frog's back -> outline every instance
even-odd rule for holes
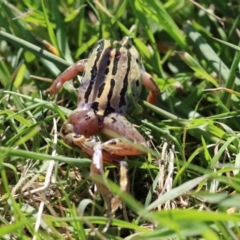
[[[85,104],[94,109],[98,116],[105,116],[112,112],[116,112],[123,114],[127,111],[129,104],[133,99],[138,100],[141,89],[142,73],[143,67],[138,53],[134,46],[132,46],[130,39],[128,38],[120,42],[109,40],[100,40],[90,54],[82,81],[82,85],[79,90],[79,104]]]

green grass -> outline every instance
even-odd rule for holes
[[[239,30],[240,18],[239,13],[240,9],[238,0],[228,1],[199,1],[202,6],[195,6],[192,1],[175,0],[161,1],[129,0],[117,1],[87,1],[83,0],[51,1],[0,1],[0,163],[0,239],[37,239],[195,239],[239,239],[240,233],[240,171],[240,118],[239,103],[240,81],[239,71],[240,53]],[[77,93],[69,83],[64,85],[63,89],[55,100],[43,93],[51,84],[42,78],[54,79],[72,63],[87,57],[94,44],[101,38],[121,39],[125,35],[133,36],[136,47],[142,56],[146,70],[152,74],[161,91],[161,96],[155,106],[141,100],[142,113],[134,113],[127,117],[135,124],[154,150],[146,156],[128,158],[130,182],[130,190],[128,194],[120,193],[126,208],[116,211],[116,216],[107,232],[101,232],[109,219],[104,214],[104,203],[89,177],[90,159],[78,150],[71,149],[61,140],[56,141],[56,128],[59,132],[62,123],[76,106]],[[116,194],[119,189],[117,184],[118,170],[112,166],[105,166],[111,190]],[[49,41],[56,51],[54,56],[39,39]],[[50,180],[46,191],[37,190]],[[54,167],[52,176],[48,177],[50,167]],[[38,81],[32,75],[42,77]],[[143,91],[143,100],[147,94]]]

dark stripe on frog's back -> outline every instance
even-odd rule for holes
[[[86,91],[84,96],[85,102],[86,103],[90,102],[89,101],[89,99],[93,99],[95,98],[97,93],[92,89],[96,89],[96,78],[99,72],[99,66],[100,66],[99,62],[100,58],[101,60],[103,59],[102,57],[105,53],[108,48],[106,48],[106,44],[108,44],[108,41],[106,41],[103,39],[99,41],[97,46],[98,48],[95,55],[92,54],[96,47],[93,50],[89,56],[89,58],[88,60],[90,64],[93,62],[94,62],[91,68],[87,66],[86,69],[88,72],[85,71],[84,76],[90,76],[90,79],[84,79],[84,81],[89,81],[89,84]]]
[[[112,78],[110,81],[110,88],[108,92],[107,99],[107,105],[104,112],[104,116],[106,116],[111,113],[115,112],[115,109],[111,107],[112,97],[114,92],[115,84],[116,83],[114,79]]]
[[[126,98],[128,87],[128,77],[130,70],[131,59],[131,55],[129,51],[127,53],[128,58],[127,61],[127,68],[126,73],[123,80],[123,84],[122,88],[120,92],[120,98],[119,105],[119,109],[122,108],[122,107],[127,105]]]
[[[114,112],[118,110],[118,105],[119,101],[120,91],[122,89],[122,85],[123,79],[119,78],[118,69],[118,63],[120,59],[121,55],[118,54],[120,54],[120,50],[122,46],[118,42],[114,42],[112,46],[112,50],[108,59],[107,58],[107,63],[103,69],[102,70],[106,74],[104,83],[102,82],[98,89],[98,95],[96,100],[99,104],[98,105],[98,113],[96,113],[100,116],[105,116],[112,112]],[[110,68],[112,70],[106,71],[106,70],[106,68]],[[96,103],[93,105],[96,106]]]
[[[114,42],[113,46],[114,50],[115,48],[116,50],[113,62],[112,75],[115,75],[117,73],[118,67],[118,63],[120,59],[120,55],[119,57],[120,53],[121,55],[120,50],[122,46],[119,42]]]
[[[107,96],[103,96],[105,97],[102,99],[98,99],[98,101],[96,101],[92,104],[92,108],[98,116],[106,116],[111,113],[116,111],[115,110],[115,109],[111,107],[111,101],[113,94],[115,86],[115,80],[112,78],[109,83],[106,87],[107,91]],[[104,105],[102,105],[102,100],[104,100],[104,98],[105,98]]]
[[[91,55],[89,59],[92,66],[89,70],[89,72],[84,75],[90,76],[90,80],[84,79],[85,82],[90,81],[84,96],[85,100],[85,103],[92,103],[92,107],[95,111],[97,115],[101,116],[105,115],[105,116],[111,112],[121,112],[125,111],[126,107],[126,97],[128,85],[128,73],[130,70],[131,55],[128,50],[119,43],[115,41],[115,42],[103,40],[99,42],[100,46],[94,55]],[[124,69],[120,66],[118,64],[121,58],[121,51],[125,52],[126,60]]]
[[[104,108],[103,102],[101,101],[106,101],[106,96],[108,96],[106,105],[105,106],[104,114],[105,116],[111,112],[116,112],[123,113],[126,111],[127,107],[127,103],[126,99],[127,97],[128,81],[128,74],[130,70],[131,56],[130,52],[124,47],[118,43],[114,49],[115,53],[114,58],[112,55],[110,66],[113,67],[117,66],[117,70],[113,76],[113,74],[109,74],[106,79],[106,84],[108,85],[102,99],[99,99],[100,105],[103,106],[102,109]],[[111,95],[107,95],[110,93],[111,91]],[[114,85],[113,87],[113,83],[114,81]]]

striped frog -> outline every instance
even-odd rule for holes
[[[65,82],[75,77],[79,72],[83,72],[81,83],[78,94],[78,104],[77,109],[72,112],[61,128],[61,134],[62,138],[68,145],[82,149],[82,151],[92,157],[91,170],[91,174],[98,188],[104,197],[109,211],[113,212],[118,208],[121,203],[119,198],[113,196],[108,187],[104,177],[103,163],[120,164],[120,185],[122,190],[126,192],[128,183],[127,178],[127,169],[122,157],[144,154],[144,149],[147,145],[144,138],[128,120],[124,116],[131,106],[139,99],[141,91],[143,85],[150,90],[147,99],[148,102],[154,104],[159,96],[160,91],[150,75],[145,71],[139,53],[133,45],[130,37],[126,37],[121,41],[116,41],[103,39],[98,41],[87,59],[80,60],[60,75],[46,91],[52,94],[57,94]],[[104,133],[110,140],[102,143],[95,135],[100,132]]]

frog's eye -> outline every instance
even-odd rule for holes
[[[127,47],[125,48],[130,49],[131,48],[133,44],[133,40],[132,37],[128,36],[125,36],[122,40],[121,44],[122,42],[122,46]]]
[[[94,44],[92,49],[94,49],[98,47],[98,46],[102,44],[103,40],[102,38],[101,40],[99,40]]]
[[[92,50],[89,55],[90,55],[97,51],[98,52],[104,51],[102,50],[110,46],[110,40],[104,39],[102,39],[98,41],[97,42],[92,49]]]

